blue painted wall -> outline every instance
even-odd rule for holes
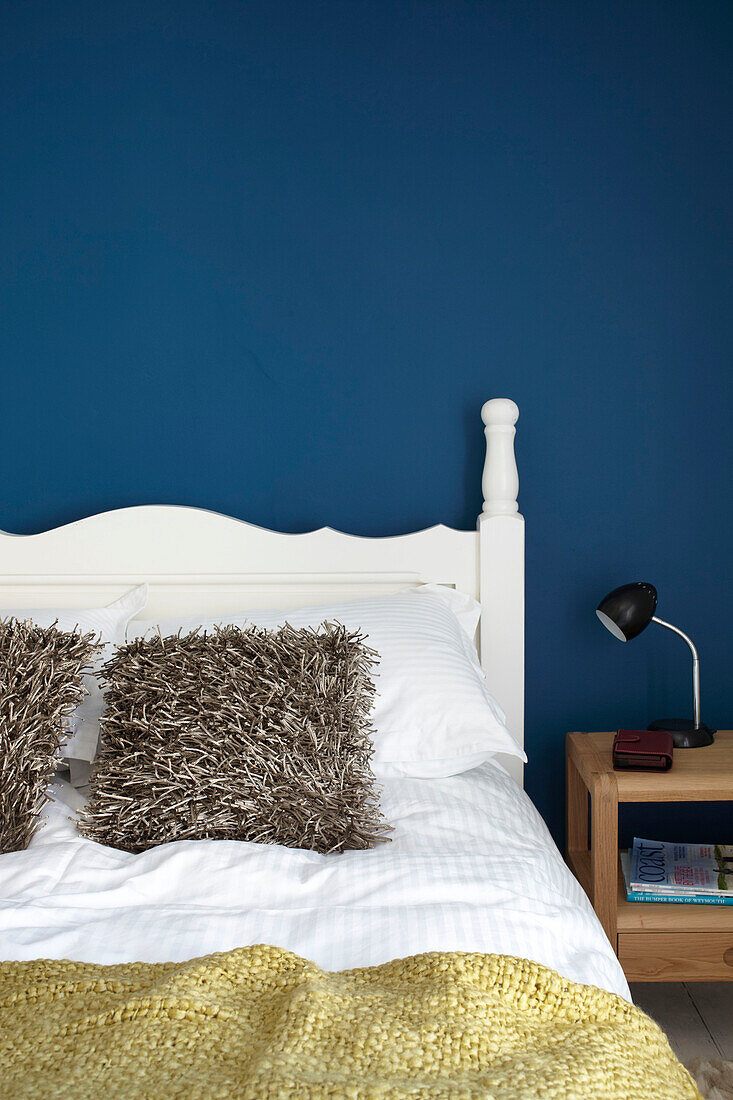
[[[481,402],[491,395],[511,395],[520,405],[521,504],[528,523],[527,739],[531,762],[526,785],[559,838],[562,831],[564,730],[609,727],[690,710],[685,646],[657,629],[624,648],[599,627],[592,612],[599,595],[625,579],[650,578],[660,589],[660,614],[684,626],[699,642],[703,663],[704,718],[733,726],[729,665],[733,386],[730,379],[731,4],[693,0],[418,2],[88,2],[2,4],[0,157],[0,362],[2,366],[2,527],[28,533],[107,508],[143,502],[194,503],[292,532],[327,523],[361,534],[397,533],[435,522],[471,527],[480,508]],[[689,811],[674,827],[701,831],[699,811]]]

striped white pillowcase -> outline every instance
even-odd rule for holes
[[[371,718],[375,729],[373,767],[377,776],[406,775],[435,778],[468,770],[498,752],[526,759],[519,745],[506,728],[504,715],[497,701],[489,694],[473,640],[481,608],[472,598],[436,585],[426,585],[403,593],[322,606],[281,610],[251,610],[211,617],[199,615],[153,620],[133,620],[128,627],[128,639],[160,631],[163,636],[200,627],[210,630],[217,624],[252,625],[273,629],[288,622],[294,627],[316,627],[325,621],[335,621],[367,635],[367,644],[378,652],[380,659],[373,675],[377,692]]]

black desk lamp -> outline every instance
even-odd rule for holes
[[[657,593],[653,585],[643,582],[634,582],[615,589],[602,600],[596,611],[598,618],[615,637],[625,642],[637,636],[652,622],[669,629],[686,641],[692,653],[693,661],[693,688],[694,720],[669,719],[653,721],[647,728],[651,730],[663,730],[671,733],[675,747],[685,748],[700,747],[712,744],[714,731],[700,721],[700,682],[698,653],[692,641],[683,631],[655,616]]]

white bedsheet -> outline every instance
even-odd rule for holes
[[[78,837],[70,817],[82,798],[67,784],[59,781],[44,814],[44,824],[26,852],[0,855],[0,958],[11,961],[47,957],[106,963],[178,960],[255,943],[268,943],[289,949],[330,970],[373,964],[433,949],[500,952],[537,960],[571,979],[629,996],[624,975],[585,895],[565,865],[532,802],[500,767],[490,762],[473,771],[445,779],[396,779],[383,781],[382,807],[395,829],[392,841],[371,851],[328,856],[276,846],[220,841],[176,842],[133,856]]]

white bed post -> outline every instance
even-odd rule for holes
[[[484,502],[478,525],[480,545],[480,564],[479,587],[482,612],[480,631],[481,660],[490,692],[498,699],[506,713],[508,729],[520,744],[524,744],[524,521],[518,510],[519,479],[514,451],[515,426],[519,413],[517,406],[511,399],[497,398],[486,402],[482,409],[482,419],[485,425],[486,455],[482,483]],[[523,766],[519,760],[505,756],[501,761],[515,778],[522,784]]]

